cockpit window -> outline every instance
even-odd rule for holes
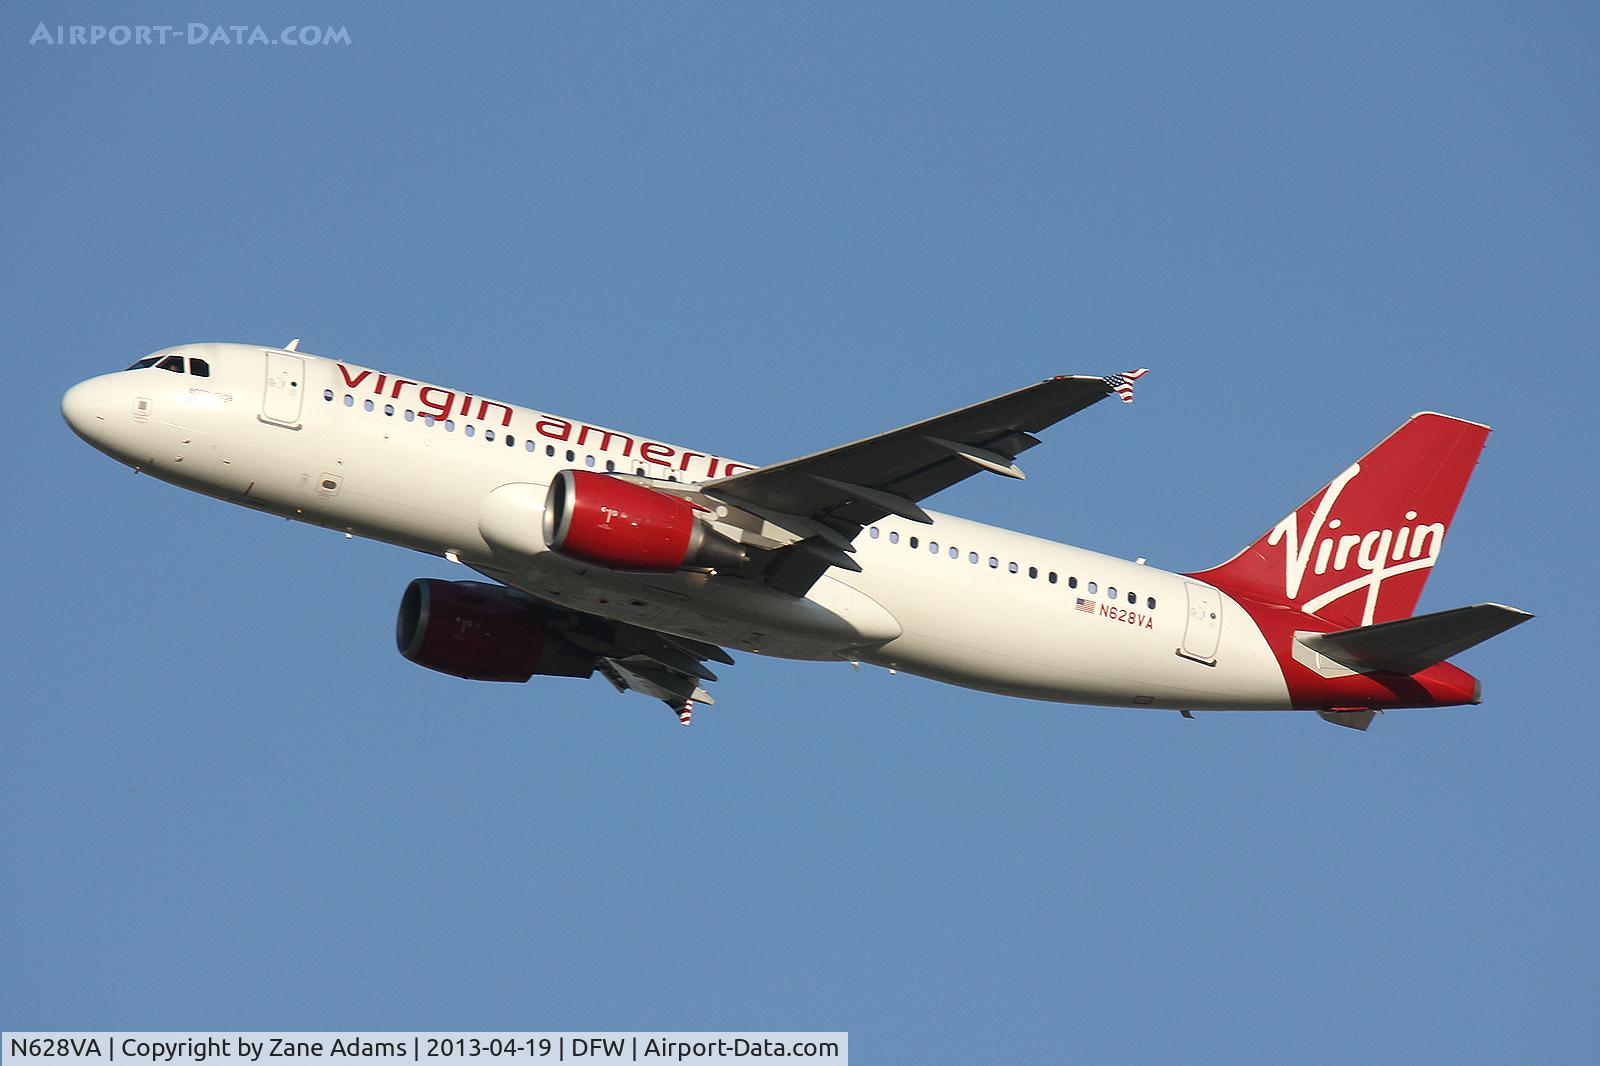
[[[208,362],[202,359],[191,357],[189,360],[190,372],[193,376],[200,377],[209,377],[210,371]]]
[[[152,356],[141,359],[126,369],[131,370],[135,370],[147,368],[156,364],[160,357],[156,356]]]
[[[183,357],[174,355],[163,359],[157,364],[158,368],[176,373],[184,373],[184,362]]]

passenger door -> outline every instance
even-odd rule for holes
[[[265,422],[293,429],[300,428],[303,396],[305,389],[305,363],[303,357],[290,353],[270,350],[265,352],[266,362],[265,386],[260,419]]]
[[[1222,607],[1220,595],[1216,589],[1188,581],[1186,588],[1188,609],[1183,639],[1178,654],[1208,665],[1215,665],[1220,638]]]

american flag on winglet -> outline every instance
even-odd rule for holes
[[[1104,376],[1102,380],[1114,391],[1120,396],[1124,403],[1133,403],[1133,382],[1140,378],[1149,372],[1146,367],[1122,373]]]
[[[1089,613],[1095,613],[1096,606],[1094,601],[1080,597],[1076,599],[1076,609],[1082,612]]]

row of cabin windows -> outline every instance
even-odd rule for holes
[[[153,366],[171,372],[205,378],[210,376],[209,362],[199,358],[187,358],[187,370],[186,366],[186,357],[174,355],[164,357],[152,356],[141,359],[126,369],[130,370],[142,370]]]
[[[926,543],[928,551],[935,556],[942,554],[939,542],[930,540]],[[978,565],[984,560],[977,551],[969,551],[966,556],[970,564]],[[1109,600],[1116,601],[1120,598],[1116,586],[1106,586],[1105,594]],[[915,551],[920,548],[920,537],[912,535],[906,538],[907,546]],[[1085,590],[1092,595],[1099,595],[1099,583],[1091,580],[1086,583]],[[888,543],[898,544],[902,541],[898,531],[890,530],[887,534]],[[949,558],[959,560],[961,553],[958,547],[951,545],[946,550]],[[992,569],[1000,569],[1000,559],[995,556],[987,556],[987,565]],[[1015,560],[1007,563],[1007,571],[1012,574],[1020,574],[1021,568]],[[1139,599],[1135,592],[1127,591],[1125,597],[1128,604],[1137,606]],[[1040,575],[1039,568],[1030,565],[1026,570],[1029,579],[1037,579]],[[1075,576],[1068,576],[1066,582],[1068,588],[1076,590],[1079,586],[1079,579]],[[1051,584],[1058,584],[1059,578],[1057,572],[1049,571],[1046,580]],[[881,535],[878,527],[870,527],[869,534],[872,539],[878,539]],[[1153,611],[1157,605],[1154,597],[1147,597],[1146,608]]]
[[[441,423],[447,432],[455,432],[457,427],[454,419],[439,419],[428,413],[419,414],[410,408],[398,411],[392,403],[385,403],[382,408],[384,416],[393,417],[399,412],[407,422],[421,420],[428,428]],[[503,441],[508,448],[516,448],[517,437],[510,433],[499,433],[493,428],[483,428],[481,435],[486,442]],[[461,429],[468,438],[479,436],[478,426],[473,422],[466,422]],[[538,451],[538,443],[532,439],[524,438],[523,449],[530,454]],[[601,464],[593,454],[585,454],[582,459],[587,467],[594,468]],[[363,411],[374,412],[378,409],[374,400],[368,398],[362,402]],[[557,457],[557,448],[552,444],[545,444],[543,450],[546,457],[553,458]],[[578,462],[578,454],[572,449],[565,449],[565,462],[572,463]],[[614,459],[605,459],[603,465],[606,472],[617,472],[617,465]],[[348,408],[354,408],[357,398],[346,393],[343,397],[343,405]],[[324,401],[331,403],[337,399],[333,389],[324,389]],[[638,476],[648,476],[645,466],[635,464],[633,472]],[[676,475],[668,475],[667,481],[678,482]]]
[[[422,414],[421,419],[429,428],[442,421],[446,432],[455,432],[456,426],[454,419],[439,420],[430,414]],[[504,433],[499,435],[507,447],[515,448],[517,442],[514,434]],[[497,431],[486,427],[481,434],[486,442],[497,440]],[[468,438],[477,435],[475,423],[464,423],[463,432]],[[531,454],[538,450],[538,444],[532,439],[524,439],[524,449]],[[374,412],[378,406],[369,397],[361,405],[366,412]],[[554,458],[558,452],[554,444],[546,444],[543,451],[547,457]],[[406,422],[414,422],[418,416],[414,410],[406,409],[402,413]],[[392,403],[382,405],[385,416],[392,417],[398,412]],[[978,552],[968,552],[968,562],[977,566],[982,560]],[[585,465],[591,469],[597,466],[596,456],[589,454],[584,456]],[[961,552],[955,545],[947,548],[949,559],[959,559]],[[1114,602],[1119,597],[1115,586],[1107,586],[1106,596]],[[355,396],[346,393],[343,397],[344,407],[355,407]],[[1098,582],[1088,581],[1085,590],[1092,595],[1098,594]],[[890,530],[887,537],[891,544],[900,544],[900,533]],[[906,540],[912,550],[919,549],[919,537],[910,535]],[[337,399],[332,389],[324,389],[324,401],[331,403]],[[928,541],[930,554],[940,555],[940,545],[935,541]],[[566,449],[565,460],[570,463],[578,461],[575,450]],[[607,472],[616,472],[615,460],[606,459],[603,466]],[[1037,567],[1029,566],[1027,572],[1029,579],[1038,579],[1040,572]],[[1021,569],[1016,561],[1010,561],[1007,565],[1009,573],[1018,574]],[[1076,590],[1079,586],[1078,577],[1068,576],[1067,587]],[[989,568],[998,569],[1000,564],[998,557],[988,556]],[[1059,583],[1058,573],[1051,571],[1046,576],[1050,584]],[[1137,594],[1130,591],[1126,595],[1128,604],[1137,605]],[[870,527],[870,536],[877,540],[881,535],[879,527]],[[637,476],[646,476],[646,468],[636,465],[634,472]],[[1147,609],[1153,610],[1156,605],[1155,598],[1147,598]],[[667,479],[676,483],[678,477],[674,475]]]

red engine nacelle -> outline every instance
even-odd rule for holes
[[[594,671],[595,658],[554,631],[538,607],[512,590],[485,582],[452,582],[435,579],[412,580],[404,593],[397,618],[396,639],[401,654],[411,662],[436,671],[467,679],[504,682],[526,682],[534,674],[587,677]]]
[[[686,500],[603,474],[571,469],[558,472],[549,489],[544,514],[544,537],[553,551],[615,569],[669,573],[689,567],[736,569],[747,561],[746,549],[712,530],[696,516],[696,508]]]

